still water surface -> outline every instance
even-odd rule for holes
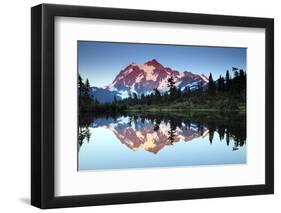
[[[124,169],[133,168],[169,167],[182,166],[216,165],[231,164],[246,164],[246,116],[241,114],[214,116],[216,115],[188,115],[184,114],[150,115],[111,115],[97,116],[92,114],[80,115],[79,122],[78,159],[78,171],[89,170]]]

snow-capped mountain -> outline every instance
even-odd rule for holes
[[[144,64],[140,64],[132,63],[119,72],[119,73],[115,78],[112,83],[102,88],[93,87],[92,89],[94,97],[95,97],[101,102],[109,102],[113,100],[114,96],[118,99],[122,99],[128,97],[130,92],[131,93],[135,92],[137,95],[146,94],[150,94],[156,87],[160,92],[164,92],[168,90],[167,81],[169,77],[173,76],[177,87],[183,90],[185,87],[189,86],[191,90],[196,88],[200,82],[205,87],[208,83],[208,78],[203,75],[199,75],[188,71],[180,72],[164,66],[155,59],[149,61]]]

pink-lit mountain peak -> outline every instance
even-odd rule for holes
[[[146,62],[145,64],[148,65],[152,66],[156,68],[162,68],[163,70],[164,66],[155,59],[153,59],[151,60]]]
[[[147,84],[147,81],[159,82],[157,81],[162,80],[157,77],[159,77],[164,76],[170,73],[164,69],[167,69],[162,65],[155,59],[154,59],[142,64],[138,64],[134,62],[133,62],[127,66],[122,70],[120,72],[116,77],[112,83],[117,88],[121,86],[126,87],[130,87],[136,83],[141,84]],[[159,86],[157,84],[157,83],[152,85],[155,87]]]
[[[156,59],[153,59],[141,64],[134,62],[129,64],[122,69],[110,84],[102,89],[106,90],[115,94],[110,96],[111,100],[114,95],[122,99],[129,97],[129,94],[135,93],[139,96],[143,94],[146,95],[151,93],[156,88],[161,92],[166,92],[168,89],[168,78],[173,76],[177,87],[182,90],[188,86],[191,89],[196,89],[198,84],[206,86],[208,82],[208,78],[206,76],[200,75],[190,71],[178,71],[163,65]],[[94,96],[103,98],[107,95],[102,91],[96,89]],[[97,93],[101,92],[101,94]]]
[[[150,75],[145,79],[148,80],[153,80],[151,79],[152,77],[150,76],[156,76],[152,79],[156,79],[157,75],[161,75],[162,77],[173,76],[178,79],[184,77],[188,77],[192,78],[196,77],[200,77],[200,75],[195,74],[191,72],[183,71],[185,72],[180,72],[172,69],[168,67],[165,67],[155,59],[153,59],[143,64],[138,64],[134,62],[133,62],[127,66],[122,70],[121,70],[112,83],[113,83],[119,80],[123,80],[127,78],[135,78],[135,80],[142,75]],[[161,80],[163,78],[161,78],[157,80]],[[203,82],[205,79],[202,78]]]
[[[155,59],[153,59],[148,61],[143,64],[139,64],[134,62],[131,63],[122,70],[120,72],[117,76],[121,75],[119,74],[127,75],[131,74],[134,72],[142,73],[147,74],[145,73],[154,74],[160,73],[162,72],[167,73],[167,71],[171,71],[171,69],[167,67],[165,67]]]

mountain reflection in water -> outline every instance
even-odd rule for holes
[[[151,162],[151,166],[166,166],[165,163],[161,163],[154,157],[148,157],[144,154],[136,155],[135,156],[119,147],[116,143],[120,144],[128,150],[133,151],[140,152],[144,151],[149,154],[160,155],[163,151],[163,158],[172,160],[175,153],[171,154],[164,153],[164,150],[171,146],[175,147],[179,144],[199,143],[190,147],[188,151],[199,154],[211,146],[216,149],[214,152],[214,159],[203,161],[198,154],[197,159],[186,159],[190,161],[186,165],[193,165],[192,160],[195,160],[194,165],[238,163],[246,163],[246,153],[245,149],[246,143],[246,116],[238,114],[228,115],[211,115],[197,114],[193,115],[171,114],[149,115],[151,114],[139,115],[132,115],[128,114],[118,115],[106,115],[82,114],[79,118],[78,157],[78,170],[104,169],[129,168],[149,167],[148,158]],[[118,164],[113,162],[109,163],[111,153],[114,158],[114,154],[121,152],[116,161],[118,161],[122,153],[122,158],[127,157],[127,161],[125,160]],[[103,153],[109,158],[103,161],[97,156],[102,155],[101,150],[105,152],[111,149],[110,153]],[[221,158],[219,163],[214,160],[220,152]],[[148,166],[141,166],[141,159],[144,159]],[[120,164],[130,161],[130,166]],[[169,165],[177,166],[177,163],[169,162]],[[227,161],[228,152],[232,159]],[[184,164],[184,159],[181,159],[180,165]],[[214,142],[221,144],[213,145]],[[139,162],[134,165],[133,161]],[[92,146],[88,149],[86,146]],[[178,149],[184,149],[179,146]],[[200,144],[204,143],[204,147]],[[85,146],[84,150],[81,149]],[[91,165],[95,164],[100,166]],[[240,154],[234,154],[240,152]]]

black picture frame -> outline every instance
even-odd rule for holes
[[[123,9],[119,9],[96,7],[58,5],[48,4],[42,4],[31,8],[31,204],[42,209],[52,208],[113,204],[147,202],[176,200],[189,199],[227,197],[228,196],[240,196],[266,194],[270,194],[274,193],[274,20],[270,18],[265,18],[230,16],[186,13],[155,11]],[[55,108],[54,61],[55,57],[54,36],[54,21],[57,16],[70,17],[93,18],[124,20],[128,20],[154,22],[191,24],[244,27],[259,28],[264,28],[266,33],[265,63],[265,95],[266,93],[265,120],[265,184],[257,185],[235,186],[216,187],[212,188],[184,189],[155,191],[86,195],[61,196],[57,197],[54,195],[55,183],[54,157],[55,143]]]

